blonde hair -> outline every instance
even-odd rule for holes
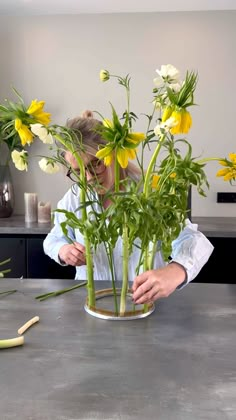
[[[106,145],[106,141],[101,137],[100,133],[96,130],[97,126],[102,124],[102,122],[94,118],[92,110],[85,110],[81,116],[76,117],[72,119],[67,120],[67,127],[77,131],[81,139],[86,152],[94,157],[99,149],[99,145]],[[124,179],[127,177],[129,177],[134,180],[140,179],[141,172],[137,166],[130,162],[129,161],[127,168],[120,170],[121,178]]]

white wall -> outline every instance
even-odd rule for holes
[[[86,108],[98,110],[108,116],[110,112],[108,101],[112,101],[116,108],[122,112],[125,103],[122,88],[117,86],[114,82],[101,84],[98,74],[101,68],[105,68],[116,74],[124,75],[129,72],[132,77],[132,109],[136,114],[149,113],[155,70],[163,64],[172,63],[184,74],[187,69],[197,70],[199,74],[199,81],[196,94],[196,102],[200,105],[192,109],[193,127],[188,136],[196,155],[213,156],[224,156],[229,152],[236,152],[235,126],[236,114],[235,98],[236,52],[236,10],[225,12],[194,12],[135,14],[14,17],[0,16],[0,100],[11,96],[10,85],[14,85],[28,103],[35,98],[46,101],[46,111],[52,112],[53,122],[64,123],[67,118],[80,114]],[[42,173],[38,167],[35,155],[45,153],[43,146],[33,144],[30,149],[31,159],[28,173],[22,173],[12,168],[16,199],[16,214],[24,213],[23,192],[38,192],[40,200],[51,200],[54,207],[69,185],[62,174],[51,176]],[[216,191],[236,191],[236,188],[215,177],[218,166],[212,163],[207,170],[211,187],[207,198],[201,199],[193,192],[193,216],[236,216],[236,204],[216,204]],[[145,120],[140,119],[137,128],[141,130]]]

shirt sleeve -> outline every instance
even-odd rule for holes
[[[66,265],[59,258],[59,250],[63,245],[68,244],[68,240],[64,235],[60,224],[65,221],[65,217],[64,213],[56,212],[54,214],[54,225],[53,227],[46,237],[43,243],[44,253],[61,265]],[[58,203],[57,209],[61,209],[71,211],[79,206],[78,194],[76,194],[70,189]],[[73,241],[75,240],[75,234],[73,229],[67,226],[69,238]],[[74,201],[76,201],[76,206],[74,202]]]
[[[213,251],[214,247],[204,234],[198,231],[198,225],[194,224],[187,220],[185,228],[181,232],[177,239],[173,241],[172,246],[172,256],[171,254],[172,262],[177,262],[185,268],[187,274],[185,282],[181,284],[179,288],[181,288],[194,279],[208,260]]]

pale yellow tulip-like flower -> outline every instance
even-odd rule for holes
[[[21,120],[18,118],[16,119],[15,120],[15,129],[18,133],[23,147],[27,144],[28,144],[32,143],[33,139],[33,135],[32,133],[27,126],[23,124]]]
[[[29,107],[26,112],[30,115],[34,117],[37,122],[42,124],[44,125],[48,125],[50,122],[51,118],[51,114],[43,111],[43,108],[45,104],[45,101],[41,101],[33,100],[32,101]]]
[[[21,171],[27,171],[28,169],[28,153],[24,150],[21,151],[13,150],[11,154],[11,157],[14,164],[17,169]]]
[[[50,159],[44,158],[42,158],[38,163],[41,170],[46,173],[50,174],[54,174],[58,172],[60,169],[58,164],[54,162],[53,163]]]
[[[32,133],[34,134],[45,144],[53,144],[53,138],[51,134],[51,133],[48,132],[47,128],[42,125],[43,124],[35,123],[37,124],[32,124],[30,125]]]

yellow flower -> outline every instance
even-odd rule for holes
[[[170,132],[173,134],[179,134],[184,133],[184,134],[188,133],[188,132],[191,127],[192,123],[192,119],[190,113],[184,108],[183,108],[179,110],[175,110],[174,111],[172,107],[166,107],[163,113],[162,118],[162,122],[165,122],[168,118],[172,117],[176,122],[175,126],[171,128]]]
[[[28,142],[28,144],[32,143],[33,139],[33,135],[26,125],[22,124],[22,121],[18,118],[16,119],[15,120],[15,129],[18,133],[21,140],[22,147],[23,146],[25,146]]]
[[[222,176],[225,182],[226,181],[235,180],[236,178],[236,168],[234,167],[227,167],[229,168],[225,168],[218,171],[216,175],[217,177],[221,177]]]
[[[190,114],[185,108],[182,109],[178,111],[177,110],[172,112],[171,116],[177,121],[177,124],[170,130],[172,134],[180,134],[182,133],[187,134],[191,127],[192,123],[192,119]]]
[[[174,172],[173,171],[170,175],[170,178],[174,179],[175,177],[176,179],[177,174]]]
[[[104,82],[109,80],[110,79],[110,75],[108,71],[103,69],[100,71],[100,72],[99,76],[101,81]]]
[[[156,189],[160,188],[158,186],[159,178],[160,180],[160,175],[156,175],[154,174],[152,178],[152,188]]]
[[[50,123],[51,117],[50,119],[51,115],[52,114],[44,112],[43,109],[45,102],[46,101],[42,101],[32,100],[32,101],[29,107],[26,112],[34,117],[36,121],[44,125],[48,125]]]

